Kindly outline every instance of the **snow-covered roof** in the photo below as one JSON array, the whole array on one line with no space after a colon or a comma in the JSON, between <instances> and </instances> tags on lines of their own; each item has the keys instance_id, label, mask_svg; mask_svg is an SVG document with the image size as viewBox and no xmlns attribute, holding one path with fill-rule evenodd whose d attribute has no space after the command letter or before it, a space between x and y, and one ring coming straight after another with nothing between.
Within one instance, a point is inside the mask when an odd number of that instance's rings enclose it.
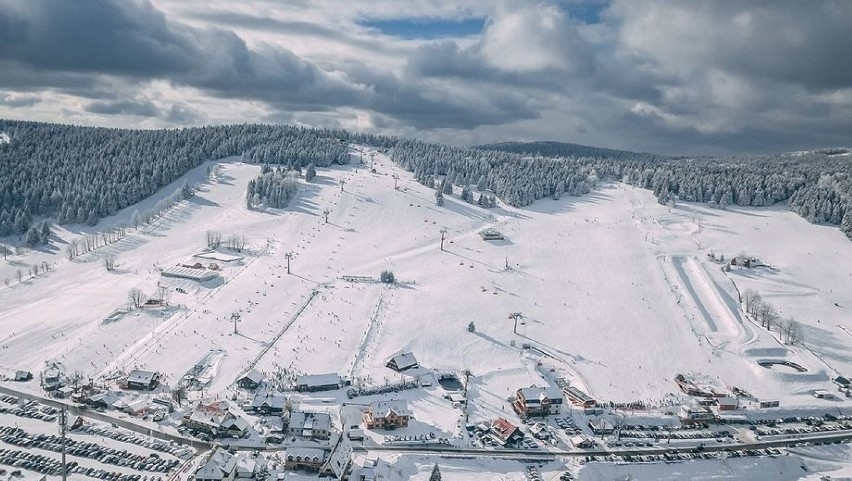
<instances>
[{"instance_id":1,"label":"snow-covered roof","mask_svg":"<svg viewBox=\"0 0 852 481\"><path fill-rule=\"evenodd\" d=\"M254 396L250 405L253 408L259 408L265 406L275 409L283 409L286 404L286 396L276 393L267 393L261 392Z\"/></svg>"},{"instance_id":2,"label":"snow-covered roof","mask_svg":"<svg viewBox=\"0 0 852 481\"><path fill-rule=\"evenodd\" d=\"M256 460L244 453L238 456L236 466L236 471L237 477L246 478L253 477L257 464Z\"/></svg>"},{"instance_id":3,"label":"snow-covered roof","mask_svg":"<svg viewBox=\"0 0 852 481\"><path fill-rule=\"evenodd\" d=\"M146 384L150 384L154 379L157 373L146 371L138 370L134 370L128 375L127 379L128 383L132 382L135 383Z\"/></svg>"},{"instance_id":4,"label":"snow-covered roof","mask_svg":"<svg viewBox=\"0 0 852 481\"><path fill-rule=\"evenodd\" d=\"M580 434L571 437L570 440L573 446L578 447L583 445L587 445L591 442L590 441L585 435Z\"/></svg>"},{"instance_id":5,"label":"snow-covered roof","mask_svg":"<svg viewBox=\"0 0 852 481\"><path fill-rule=\"evenodd\" d=\"M290 421L289 428L293 431L329 431L331 426L331 416L327 413L316 413L295 411L290 414Z\"/></svg>"},{"instance_id":6,"label":"snow-covered roof","mask_svg":"<svg viewBox=\"0 0 852 481\"><path fill-rule=\"evenodd\" d=\"M249 380L254 383L258 384L262 381L264 377L262 373L254 369L253 369L247 373L240 378L240 380L245 380L243 379Z\"/></svg>"},{"instance_id":7,"label":"snow-covered roof","mask_svg":"<svg viewBox=\"0 0 852 481\"><path fill-rule=\"evenodd\" d=\"M221 449L214 452L205 464L195 474L195 480L220 480L230 476L235 470L237 461L237 457L224 450Z\"/></svg>"},{"instance_id":8,"label":"snow-covered roof","mask_svg":"<svg viewBox=\"0 0 852 481\"><path fill-rule=\"evenodd\" d=\"M288 460L300 459L305 460L313 460L316 462L322 462L325 458L326 453L323 449L302 447L291 447L286 450L286 455Z\"/></svg>"},{"instance_id":9,"label":"snow-covered roof","mask_svg":"<svg viewBox=\"0 0 852 481\"><path fill-rule=\"evenodd\" d=\"M388 416L393 412L398 416L412 416L412 412L408 409L406 400L398 399L400 400L376 401L371 402L369 410L374 418L384 418Z\"/></svg>"},{"instance_id":10,"label":"snow-covered roof","mask_svg":"<svg viewBox=\"0 0 852 481\"><path fill-rule=\"evenodd\" d=\"M322 386L328 386L340 383L340 378L338 374L334 373L330 374L315 374L298 376L296 380L296 385L299 386L315 387Z\"/></svg>"},{"instance_id":11,"label":"snow-covered roof","mask_svg":"<svg viewBox=\"0 0 852 481\"><path fill-rule=\"evenodd\" d=\"M418 366L418 362L412 352L401 352L396 354L389 359L387 364L391 367L395 366L395 369L400 370L404 370Z\"/></svg>"},{"instance_id":12,"label":"snow-covered roof","mask_svg":"<svg viewBox=\"0 0 852 481\"><path fill-rule=\"evenodd\" d=\"M174 267L167 267L162 270L161 275L165 277L172 277L189 279L199 281L205 281L213 279L220 275L216 272L207 270L176 266Z\"/></svg>"},{"instance_id":13,"label":"snow-covered roof","mask_svg":"<svg viewBox=\"0 0 852 481\"><path fill-rule=\"evenodd\" d=\"M227 430L234 430L243 431L247 430L249 426L247 421L240 417L235 417L224 420L220 425L221 428Z\"/></svg>"},{"instance_id":14,"label":"snow-covered roof","mask_svg":"<svg viewBox=\"0 0 852 481\"><path fill-rule=\"evenodd\" d=\"M510 422L504 418L498 418L492 423L491 427L491 431L499 438L504 442L510 438L514 434L518 428Z\"/></svg>"}]
</instances>

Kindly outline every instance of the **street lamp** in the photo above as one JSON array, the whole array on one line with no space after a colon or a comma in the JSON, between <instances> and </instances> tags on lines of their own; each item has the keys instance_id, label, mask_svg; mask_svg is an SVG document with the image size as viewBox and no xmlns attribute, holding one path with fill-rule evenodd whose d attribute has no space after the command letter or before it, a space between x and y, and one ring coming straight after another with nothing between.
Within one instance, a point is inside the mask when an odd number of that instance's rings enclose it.
<instances>
[{"instance_id":1,"label":"street lamp","mask_svg":"<svg viewBox=\"0 0 852 481\"><path fill-rule=\"evenodd\" d=\"M443 244L444 246L445 234L447 233L447 229L445 228L441 228L443 229L440 229L441 237L441 239L440 250L444 250Z\"/></svg>"},{"instance_id":2,"label":"street lamp","mask_svg":"<svg viewBox=\"0 0 852 481\"><path fill-rule=\"evenodd\" d=\"M328 209L324 209L323 212L325 220L325 223L328 223L328 217L330 213L330 210Z\"/></svg>"},{"instance_id":3,"label":"street lamp","mask_svg":"<svg viewBox=\"0 0 852 481\"><path fill-rule=\"evenodd\" d=\"M393 174L392 177L394 180L394 189L397 190L398 190L398 181L399 177L397 174Z\"/></svg>"},{"instance_id":4,"label":"street lamp","mask_svg":"<svg viewBox=\"0 0 852 481\"><path fill-rule=\"evenodd\" d=\"M293 254L292 252L288 252L284 254L287 261L287 274L290 274L290 261L293 256Z\"/></svg>"}]
</instances>

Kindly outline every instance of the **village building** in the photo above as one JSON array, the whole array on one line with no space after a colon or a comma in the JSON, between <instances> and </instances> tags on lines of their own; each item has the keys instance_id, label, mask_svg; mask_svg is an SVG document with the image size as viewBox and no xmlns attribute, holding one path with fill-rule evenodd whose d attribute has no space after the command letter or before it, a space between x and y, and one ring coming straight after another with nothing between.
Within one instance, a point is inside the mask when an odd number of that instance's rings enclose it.
<instances>
[{"instance_id":1,"label":"village building","mask_svg":"<svg viewBox=\"0 0 852 481\"><path fill-rule=\"evenodd\" d=\"M717 399L717 403L719 411L729 411L738 409L739 407L738 399L733 397L722 397Z\"/></svg>"},{"instance_id":2,"label":"village building","mask_svg":"<svg viewBox=\"0 0 852 481\"><path fill-rule=\"evenodd\" d=\"M245 436L249 429L249 425L247 421L241 417L232 416L221 422L218 429L218 436L223 437L241 438Z\"/></svg>"},{"instance_id":3,"label":"village building","mask_svg":"<svg viewBox=\"0 0 852 481\"><path fill-rule=\"evenodd\" d=\"M258 458L254 458L245 453L240 453L237 457L235 476L236 479L253 479L258 471Z\"/></svg>"},{"instance_id":4,"label":"village building","mask_svg":"<svg viewBox=\"0 0 852 481\"><path fill-rule=\"evenodd\" d=\"M341 380L338 374L334 373L330 374L319 374L298 376L295 383L295 390L302 392L307 392L326 391L339 389L341 385Z\"/></svg>"},{"instance_id":5,"label":"village building","mask_svg":"<svg viewBox=\"0 0 852 481\"><path fill-rule=\"evenodd\" d=\"M364 415L364 423L368 429L392 429L406 427L412 416L411 412L408 408L405 400L392 400L388 401L372 401Z\"/></svg>"},{"instance_id":6,"label":"village building","mask_svg":"<svg viewBox=\"0 0 852 481\"><path fill-rule=\"evenodd\" d=\"M602 418L597 418L595 419L591 419L587 422L589 427L595 435L606 435L611 434L615 431L615 427L609 420Z\"/></svg>"},{"instance_id":7,"label":"village building","mask_svg":"<svg viewBox=\"0 0 852 481\"><path fill-rule=\"evenodd\" d=\"M520 429L504 418L499 418L491 423L489 430L492 436L498 443L504 447L518 442L522 440L524 436Z\"/></svg>"},{"instance_id":8,"label":"village building","mask_svg":"<svg viewBox=\"0 0 852 481\"><path fill-rule=\"evenodd\" d=\"M518 389L516 393L516 398L513 403L513 407L518 414L525 417L536 416L546 416L550 414L558 413L563 403L562 391L560 389L547 387L545 388L532 387Z\"/></svg>"},{"instance_id":9,"label":"village building","mask_svg":"<svg viewBox=\"0 0 852 481\"><path fill-rule=\"evenodd\" d=\"M592 407L597 405L597 401L585 392L575 386L564 386L563 391L572 404L583 407Z\"/></svg>"},{"instance_id":10,"label":"village building","mask_svg":"<svg viewBox=\"0 0 852 481\"><path fill-rule=\"evenodd\" d=\"M290 414L290 419L287 433L290 435L313 440L317 439L324 440L328 440L331 432L331 416L327 413L319 413L295 411Z\"/></svg>"},{"instance_id":11,"label":"village building","mask_svg":"<svg viewBox=\"0 0 852 481\"><path fill-rule=\"evenodd\" d=\"M195 481L230 481L234 479L236 475L237 457L227 451L222 449L215 450L202 467L195 473L194 477Z\"/></svg>"},{"instance_id":12,"label":"village building","mask_svg":"<svg viewBox=\"0 0 852 481\"><path fill-rule=\"evenodd\" d=\"M88 398L87 403L90 407L97 409L107 409L112 408L113 404L121 398L120 394L110 391L104 391L93 395Z\"/></svg>"},{"instance_id":13,"label":"village building","mask_svg":"<svg viewBox=\"0 0 852 481\"><path fill-rule=\"evenodd\" d=\"M715 414L707 406L694 405L696 406L681 406L681 408L678 416L683 423L700 423L714 421L716 418Z\"/></svg>"},{"instance_id":14,"label":"village building","mask_svg":"<svg viewBox=\"0 0 852 481\"><path fill-rule=\"evenodd\" d=\"M371 453L364 462L363 466L353 468L349 481L368 481L391 480L402 479L397 477L393 477L389 464Z\"/></svg>"},{"instance_id":15,"label":"village building","mask_svg":"<svg viewBox=\"0 0 852 481\"><path fill-rule=\"evenodd\" d=\"M292 447L287 449L285 457L285 469L292 470L304 470L310 472L318 472L322 467L326 458L326 451L318 448L296 447Z\"/></svg>"},{"instance_id":16,"label":"village building","mask_svg":"<svg viewBox=\"0 0 852 481\"><path fill-rule=\"evenodd\" d=\"M126 383L128 389L143 390L151 390L157 387L160 381L160 374L156 372L137 370L132 370L127 378Z\"/></svg>"},{"instance_id":17,"label":"village building","mask_svg":"<svg viewBox=\"0 0 852 481\"><path fill-rule=\"evenodd\" d=\"M251 401L245 408L246 411L263 415L279 415L284 412L287 402L287 398L283 394L275 392L258 392Z\"/></svg>"},{"instance_id":18,"label":"village building","mask_svg":"<svg viewBox=\"0 0 852 481\"><path fill-rule=\"evenodd\" d=\"M835 378L834 377L833 382L838 385L839 388L844 389L850 389L851 386L852 388L852 382L847 378L843 376L839 376Z\"/></svg>"},{"instance_id":19,"label":"village building","mask_svg":"<svg viewBox=\"0 0 852 481\"><path fill-rule=\"evenodd\" d=\"M182 418L182 425L195 431L207 433L211 435L218 435L221 428L222 424L236 417L235 415L229 412L222 413L212 412L201 409L197 409L187 414Z\"/></svg>"},{"instance_id":20,"label":"village building","mask_svg":"<svg viewBox=\"0 0 852 481\"><path fill-rule=\"evenodd\" d=\"M150 408L150 402L145 398L136 398L131 397L127 398L120 398L111 404L112 409L134 416L146 415Z\"/></svg>"},{"instance_id":21,"label":"village building","mask_svg":"<svg viewBox=\"0 0 852 481\"><path fill-rule=\"evenodd\" d=\"M21 382L31 381L33 378L32 372L19 370L15 374L14 381Z\"/></svg>"},{"instance_id":22,"label":"village building","mask_svg":"<svg viewBox=\"0 0 852 481\"><path fill-rule=\"evenodd\" d=\"M220 277L218 273L214 271L204 270L203 268L199 269L191 267L176 266L165 268L161 271L161 276L164 277L186 279L202 282L208 281Z\"/></svg>"},{"instance_id":23,"label":"village building","mask_svg":"<svg viewBox=\"0 0 852 481\"><path fill-rule=\"evenodd\" d=\"M595 445L594 441L590 439L586 436L582 434L574 435L570 439L571 444L576 448L583 449L588 449L594 447Z\"/></svg>"},{"instance_id":24,"label":"village building","mask_svg":"<svg viewBox=\"0 0 852 481\"><path fill-rule=\"evenodd\" d=\"M49 391L58 389L64 385L64 374L60 368L55 364L51 364L42 371L41 376L41 382L43 389Z\"/></svg>"},{"instance_id":25,"label":"village building","mask_svg":"<svg viewBox=\"0 0 852 481\"><path fill-rule=\"evenodd\" d=\"M238 387L249 390L254 390L260 385L264 378L263 373L253 369L247 373L239 378L237 382Z\"/></svg>"},{"instance_id":26,"label":"village building","mask_svg":"<svg viewBox=\"0 0 852 481\"><path fill-rule=\"evenodd\" d=\"M391 357L386 364L387 367L399 372L419 367L419 363L411 352L399 352Z\"/></svg>"},{"instance_id":27,"label":"village building","mask_svg":"<svg viewBox=\"0 0 852 481\"><path fill-rule=\"evenodd\" d=\"M353 449L349 439L344 436L337 436L325 463L320 472L320 477L331 477L337 479L352 479L345 476L350 471L352 460Z\"/></svg>"}]
</instances>

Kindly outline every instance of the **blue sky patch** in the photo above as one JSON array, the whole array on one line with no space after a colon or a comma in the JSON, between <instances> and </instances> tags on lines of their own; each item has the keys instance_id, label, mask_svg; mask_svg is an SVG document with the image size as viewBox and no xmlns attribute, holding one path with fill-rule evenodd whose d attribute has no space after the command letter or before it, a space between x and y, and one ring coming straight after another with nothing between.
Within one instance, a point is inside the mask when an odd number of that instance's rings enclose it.
<instances>
[{"instance_id":1,"label":"blue sky patch","mask_svg":"<svg viewBox=\"0 0 852 481\"><path fill-rule=\"evenodd\" d=\"M484 27L485 19L481 18L459 19L461 20L449 19L410 18L408 19L376 20L363 20L358 24L376 30L382 34L407 39L432 39L450 37L463 37L481 33Z\"/></svg>"}]
</instances>

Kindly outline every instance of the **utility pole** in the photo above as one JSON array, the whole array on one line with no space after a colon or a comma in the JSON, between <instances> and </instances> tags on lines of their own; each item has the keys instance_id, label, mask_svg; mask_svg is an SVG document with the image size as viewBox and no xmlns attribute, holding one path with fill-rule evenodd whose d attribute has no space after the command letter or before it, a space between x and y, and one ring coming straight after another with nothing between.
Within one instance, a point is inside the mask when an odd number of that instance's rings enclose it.
<instances>
[{"instance_id":1,"label":"utility pole","mask_svg":"<svg viewBox=\"0 0 852 481\"><path fill-rule=\"evenodd\" d=\"M231 316L231 320L233 321L234 325L234 334L238 334L238 331L237 324L240 320L240 314L237 312L233 312Z\"/></svg>"},{"instance_id":2,"label":"utility pole","mask_svg":"<svg viewBox=\"0 0 852 481\"><path fill-rule=\"evenodd\" d=\"M341 193L344 192L344 186L346 182L344 179L342 179L339 181L340 189Z\"/></svg>"},{"instance_id":3,"label":"utility pole","mask_svg":"<svg viewBox=\"0 0 852 481\"><path fill-rule=\"evenodd\" d=\"M509 314L509 319L514 319L514 326L513 331L516 335L518 333L517 329L518 323L518 319L522 318L522 313L520 312L514 312Z\"/></svg>"},{"instance_id":4,"label":"utility pole","mask_svg":"<svg viewBox=\"0 0 852 481\"><path fill-rule=\"evenodd\" d=\"M67 481L66 449L66 436L67 414L67 407L63 402L59 415L59 420L61 439L61 460L62 480Z\"/></svg>"},{"instance_id":5,"label":"utility pole","mask_svg":"<svg viewBox=\"0 0 852 481\"><path fill-rule=\"evenodd\" d=\"M287 261L287 274L290 274L290 261L293 256L293 254L292 252L288 252L284 254Z\"/></svg>"},{"instance_id":6,"label":"utility pole","mask_svg":"<svg viewBox=\"0 0 852 481\"><path fill-rule=\"evenodd\" d=\"M325 219L325 223L328 223L328 217L330 213L330 211L329 209L325 209L324 208L323 213Z\"/></svg>"},{"instance_id":7,"label":"utility pole","mask_svg":"<svg viewBox=\"0 0 852 481\"><path fill-rule=\"evenodd\" d=\"M370 167L371 171L373 170L374 160L375 153L373 152L371 152L370 155L371 163Z\"/></svg>"},{"instance_id":8,"label":"utility pole","mask_svg":"<svg viewBox=\"0 0 852 481\"><path fill-rule=\"evenodd\" d=\"M444 250L443 244L444 246L445 235L447 231L447 229L446 228L442 228L440 231L441 235L441 239L440 250L444 251L442 250Z\"/></svg>"},{"instance_id":9,"label":"utility pole","mask_svg":"<svg viewBox=\"0 0 852 481\"><path fill-rule=\"evenodd\" d=\"M394 189L397 190L398 190L398 181L399 177L397 174L393 174L392 177L394 180Z\"/></svg>"}]
</instances>

